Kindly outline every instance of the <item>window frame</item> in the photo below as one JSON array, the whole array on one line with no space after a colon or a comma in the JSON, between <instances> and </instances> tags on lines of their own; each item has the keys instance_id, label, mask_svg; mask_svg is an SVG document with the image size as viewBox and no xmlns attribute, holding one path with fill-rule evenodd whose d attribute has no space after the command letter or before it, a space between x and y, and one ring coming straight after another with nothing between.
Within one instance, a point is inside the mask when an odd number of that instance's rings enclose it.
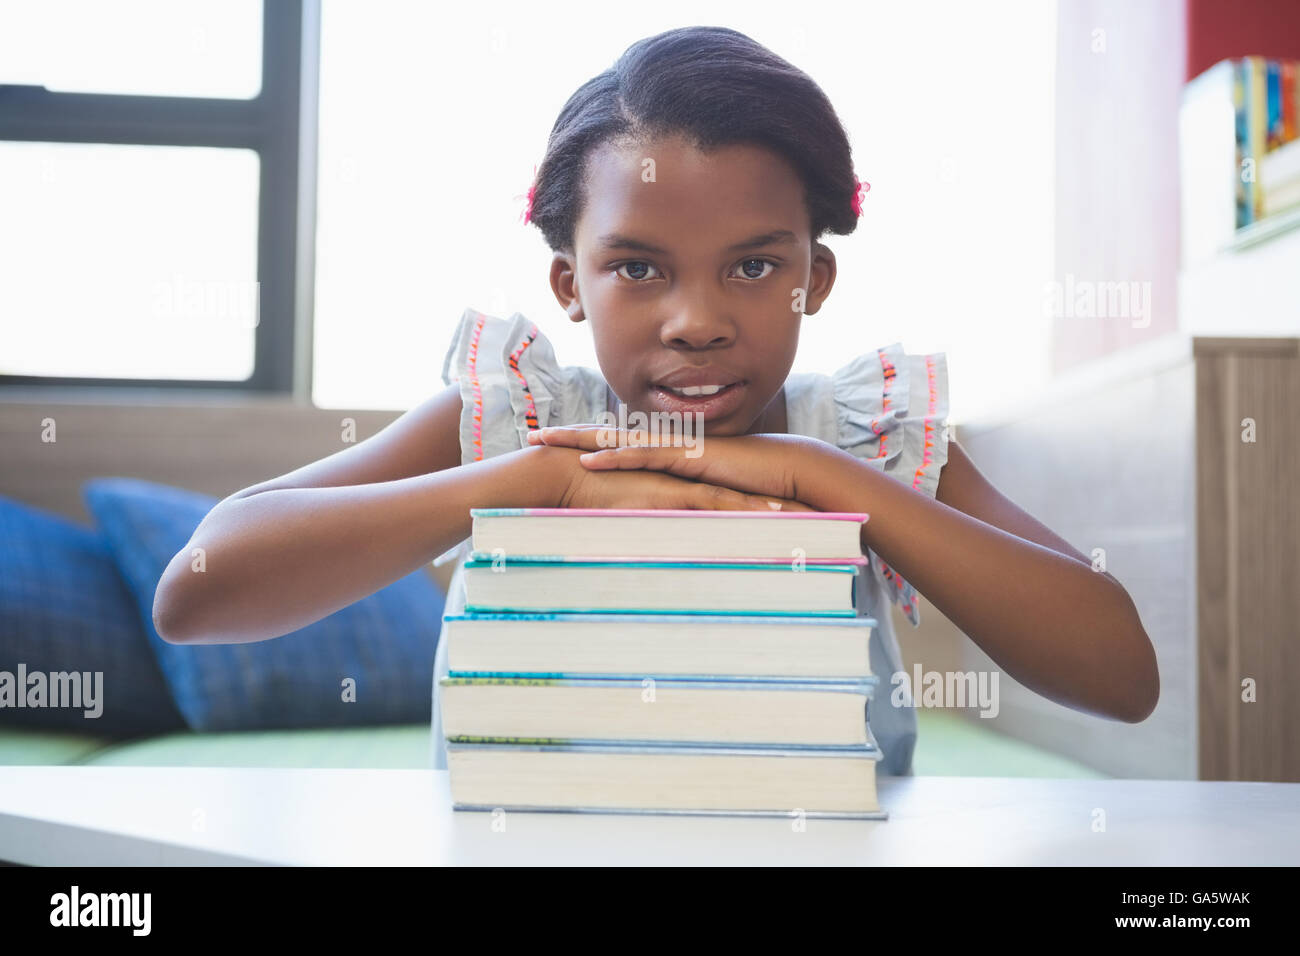
<instances>
[{"instance_id":1,"label":"window frame","mask_svg":"<svg viewBox=\"0 0 1300 956\"><path fill-rule=\"evenodd\" d=\"M56 92L37 86L0 84L0 141L237 148L255 151L260 161L257 224L257 277L260 293L258 320L254 337L254 369L246 380L161 379L0 374L0 393L15 386L44 390L69 388L215 390L243 393L288 394L310 402L312 358L311 318L314 272L320 17L319 0L263 0L261 89L254 99L237 99Z\"/></svg>"}]
</instances>

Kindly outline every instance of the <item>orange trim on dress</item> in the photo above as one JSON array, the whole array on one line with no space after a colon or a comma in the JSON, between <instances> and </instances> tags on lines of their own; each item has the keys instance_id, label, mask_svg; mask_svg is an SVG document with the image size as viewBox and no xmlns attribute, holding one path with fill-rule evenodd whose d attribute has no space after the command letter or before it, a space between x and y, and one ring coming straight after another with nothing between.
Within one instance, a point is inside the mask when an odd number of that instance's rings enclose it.
<instances>
[{"instance_id":1,"label":"orange trim on dress","mask_svg":"<svg viewBox=\"0 0 1300 956\"><path fill-rule=\"evenodd\" d=\"M920 466L916 469L912 488L918 491L926 469L931 463L933 459L934 435L934 428L933 424L937 405L937 382L933 356L927 355L926 360L929 396L927 414L924 420L924 443L923 460Z\"/></svg>"},{"instance_id":2,"label":"orange trim on dress","mask_svg":"<svg viewBox=\"0 0 1300 956\"><path fill-rule=\"evenodd\" d=\"M537 430L539 426L534 401L527 381L520 368L519 360L523 353L533 342L539 333L538 326L534 322L524 340L510 355L508 364L522 385L526 403L526 420L529 430Z\"/></svg>"},{"instance_id":3,"label":"orange trim on dress","mask_svg":"<svg viewBox=\"0 0 1300 956\"><path fill-rule=\"evenodd\" d=\"M896 368L889 360L884 349L877 349L881 364L883 381L881 419L890 407L890 394L896 378ZM886 448L888 436L879 428L879 419L872 422L871 428L879 438L879 451L875 457L879 459L886 458L888 453Z\"/></svg>"},{"instance_id":4,"label":"orange trim on dress","mask_svg":"<svg viewBox=\"0 0 1300 956\"><path fill-rule=\"evenodd\" d=\"M477 356L480 337L487 317L479 313L468 349L467 370L471 384L473 399L473 407L472 411L474 460L479 461L483 459L482 434L483 405L481 385L477 375Z\"/></svg>"}]
</instances>

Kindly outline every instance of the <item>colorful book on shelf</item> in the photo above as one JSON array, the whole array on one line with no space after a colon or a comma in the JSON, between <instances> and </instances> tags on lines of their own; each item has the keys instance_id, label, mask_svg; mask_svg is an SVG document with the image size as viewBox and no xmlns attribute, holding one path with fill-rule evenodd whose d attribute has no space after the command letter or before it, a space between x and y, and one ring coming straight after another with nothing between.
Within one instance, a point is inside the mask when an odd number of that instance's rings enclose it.
<instances>
[{"instance_id":1,"label":"colorful book on shelf","mask_svg":"<svg viewBox=\"0 0 1300 956\"><path fill-rule=\"evenodd\" d=\"M1246 103L1248 111L1248 137L1249 155L1252 159L1257 173L1259 162L1266 150L1267 114L1266 61L1261 56L1246 57L1248 82ZM1252 221L1263 218L1263 203L1262 192L1256 180L1251 211Z\"/></svg>"},{"instance_id":2,"label":"colorful book on shelf","mask_svg":"<svg viewBox=\"0 0 1300 956\"><path fill-rule=\"evenodd\" d=\"M543 509L471 509L473 558L554 561L570 559L657 560L690 560L786 563L857 563L861 557L860 534L867 514L818 512L547 508Z\"/></svg>"},{"instance_id":3,"label":"colorful book on shelf","mask_svg":"<svg viewBox=\"0 0 1300 956\"><path fill-rule=\"evenodd\" d=\"M881 755L875 745L844 748L741 748L668 746L638 743L562 744L522 742L447 742L452 804L457 811L543 811L585 813L790 816L882 820L888 816L878 803L875 767Z\"/></svg>"},{"instance_id":4,"label":"colorful book on shelf","mask_svg":"<svg viewBox=\"0 0 1300 956\"><path fill-rule=\"evenodd\" d=\"M601 677L597 679L493 678L445 677L441 679L443 725L447 739L524 738L569 743L593 743L612 740L666 744L739 745L759 747L841 747L874 745L867 726L866 711L875 677L811 682L794 680L753 682Z\"/></svg>"},{"instance_id":5,"label":"colorful book on shelf","mask_svg":"<svg viewBox=\"0 0 1300 956\"><path fill-rule=\"evenodd\" d=\"M869 643L874 618L810 618L806 616L578 614L464 613L445 616L448 670L451 676L482 676L522 674L562 677L598 674L660 677L739 675L748 678L837 678L870 676Z\"/></svg>"},{"instance_id":6,"label":"colorful book on shelf","mask_svg":"<svg viewBox=\"0 0 1300 956\"><path fill-rule=\"evenodd\" d=\"M1283 143L1284 128L1282 110L1281 75L1280 62L1272 60L1266 60L1265 66L1266 111L1265 150L1272 150Z\"/></svg>"},{"instance_id":7,"label":"colorful book on shelf","mask_svg":"<svg viewBox=\"0 0 1300 956\"><path fill-rule=\"evenodd\" d=\"M1270 159L1296 139L1300 124L1296 114L1297 98L1297 71L1295 61L1278 61L1250 55L1234 62L1233 102L1235 115L1235 136L1238 159L1235 187L1238 195L1238 228L1254 223L1290 205L1279 196L1270 198L1269 193L1289 188L1289 181L1279 181L1275 174L1271 181L1266 168Z\"/></svg>"},{"instance_id":8,"label":"colorful book on shelf","mask_svg":"<svg viewBox=\"0 0 1300 956\"><path fill-rule=\"evenodd\" d=\"M1262 194L1263 212L1265 217L1289 210L1300 204L1300 140L1292 140L1269 152L1261 160L1258 170L1258 187Z\"/></svg>"},{"instance_id":9,"label":"colorful book on shelf","mask_svg":"<svg viewBox=\"0 0 1300 956\"><path fill-rule=\"evenodd\" d=\"M1289 211L1300 207L1300 180L1296 180L1287 184L1268 191L1264 195L1264 213L1266 217Z\"/></svg>"},{"instance_id":10,"label":"colorful book on shelf","mask_svg":"<svg viewBox=\"0 0 1300 956\"><path fill-rule=\"evenodd\" d=\"M1296 61L1283 61L1280 66L1281 74L1282 119L1283 127L1282 142L1292 142L1300 133L1300 119L1297 115L1297 94L1300 90L1300 70Z\"/></svg>"},{"instance_id":11,"label":"colorful book on shelf","mask_svg":"<svg viewBox=\"0 0 1300 956\"><path fill-rule=\"evenodd\" d=\"M1237 227L1241 228L1255 221L1255 177L1250 168L1254 162L1251 152L1249 125L1250 64L1244 59L1233 64L1233 98L1235 113L1236 166L1234 173L1237 195ZM1186 151L1197 147L1185 143L1182 148Z\"/></svg>"},{"instance_id":12,"label":"colorful book on shelf","mask_svg":"<svg viewBox=\"0 0 1300 956\"><path fill-rule=\"evenodd\" d=\"M1296 207L1295 197L1300 186L1290 173L1294 161L1285 155L1300 143L1300 65L1294 60L1272 60L1254 55L1219 62L1189 82L1184 89L1179 119L1179 176L1182 265L1186 268L1212 258L1239 240L1239 230Z\"/></svg>"}]
</instances>

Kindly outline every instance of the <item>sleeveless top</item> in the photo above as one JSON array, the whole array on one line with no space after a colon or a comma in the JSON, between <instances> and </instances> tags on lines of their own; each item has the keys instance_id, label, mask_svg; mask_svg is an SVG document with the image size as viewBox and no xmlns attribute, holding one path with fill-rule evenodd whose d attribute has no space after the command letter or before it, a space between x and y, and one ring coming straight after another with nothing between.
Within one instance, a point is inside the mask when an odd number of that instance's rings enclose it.
<instances>
[{"instance_id":1,"label":"sleeveless top","mask_svg":"<svg viewBox=\"0 0 1300 956\"><path fill-rule=\"evenodd\" d=\"M832 374L793 373L784 384L788 433L817 438L848 452L933 499L947 454L948 391L946 353L909 354L897 342L861 354ZM528 431L550 425L593 423L606 408L606 382L599 372L581 366L559 366L550 343L537 325L518 313L506 320L468 309L462 316L443 364L443 383L458 382L462 398L460 433L463 464L524 448ZM868 564L857 577L856 614L876 619L869 641L869 662L877 681L866 717L882 755L877 772L910 776L918 724L906 680L895 689L894 676L904 670L888 604L896 604L914 628L920 621L916 590L868 548ZM433 767L447 768L440 708L439 679L447 674L445 627L437 648L433 681ZM435 564L457 561L443 614L462 613L464 608L463 562L471 547L469 538L435 560Z\"/></svg>"}]
</instances>

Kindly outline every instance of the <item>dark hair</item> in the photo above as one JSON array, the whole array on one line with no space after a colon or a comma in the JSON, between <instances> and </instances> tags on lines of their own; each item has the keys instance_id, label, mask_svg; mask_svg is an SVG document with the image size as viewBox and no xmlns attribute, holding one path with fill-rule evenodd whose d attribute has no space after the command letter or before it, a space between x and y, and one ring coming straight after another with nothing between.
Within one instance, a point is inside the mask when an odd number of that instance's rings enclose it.
<instances>
[{"instance_id":1,"label":"dark hair","mask_svg":"<svg viewBox=\"0 0 1300 956\"><path fill-rule=\"evenodd\" d=\"M856 186L848 137L828 98L810 77L746 35L729 28L694 26L675 29L633 43L611 68L586 82L570 97L555 122L534 185L530 221L539 227L552 250L573 249L575 226L583 208L586 160L593 149L606 142L622 143L680 133L702 150L738 143L752 143L770 148L790 162L802 177L814 241L827 231L846 236L858 223L853 207Z\"/></svg>"}]
</instances>

